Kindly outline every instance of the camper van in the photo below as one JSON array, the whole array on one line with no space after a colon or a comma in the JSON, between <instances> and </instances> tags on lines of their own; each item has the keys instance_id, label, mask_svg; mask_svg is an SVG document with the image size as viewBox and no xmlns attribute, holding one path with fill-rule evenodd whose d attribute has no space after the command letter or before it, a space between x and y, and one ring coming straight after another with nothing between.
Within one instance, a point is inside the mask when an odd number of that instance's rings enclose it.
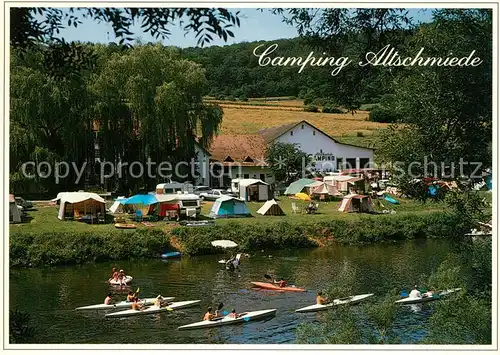
<instances>
[{"instance_id":1,"label":"camper van","mask_svg":"<svg viewBox=\"0 0 500 355\"><path fill-rule=\"evenodd\" d=\"M156 185L156 190L157 198L164 207L159 208L170 210L175 209L179 211L179 215L185 217L197 217L201 212L200 196L193 194L193 185L187 183L171 182L169 183L164 183Z\"/></svg>"}]
</instances>

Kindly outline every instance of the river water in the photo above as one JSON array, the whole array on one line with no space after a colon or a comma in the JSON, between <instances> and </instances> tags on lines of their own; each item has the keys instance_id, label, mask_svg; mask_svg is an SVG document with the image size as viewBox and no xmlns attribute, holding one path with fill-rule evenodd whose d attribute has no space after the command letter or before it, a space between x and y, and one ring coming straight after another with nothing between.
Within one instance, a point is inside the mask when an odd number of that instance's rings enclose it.
<instances>
[{"instance_id":1,"label":"river water","mask_svg":"<svg viewBox=\"0 0 500 355\"><path fill-rule=\"evenodd\" d=\"M29 313L36 328L36 342L41 343L93 344L120 343L144 344L233 343L261 344L296 343L295 330L300 323L321 321L322 313L302 314L293 313L295 309L314 304L317 290L322 289L335 282L346 268L355 279L355 294L370 293L381 295L394 288L405 289L414 285L416 278L432 273L451 250L450 244L441 240L421 240L357 247L341 246L283 251L260 251L242 260L241 272L228 272L217 261L225 255L214 255L168 260L143 260L89 264L75 266L10 270L10 308ZM115 265L134 277L132 290L139 286L141 296L154 297L159 294L174 297L178 300L202 300L201 305L166 313L117 319L105 319L105 311L74 311L75 307L101 303L110 290L120 299L124 299L128 289L110 288L105 281ZM276 308L276 317L262 321L248 322L241 325L179 332L176 327L200 321L208 305L215 306L223 301L225 311L235 307L238 312ZM398 318L401 325L402 342L410 343L419 339L425 331L425 323L434 306L430 304L413 310L408 306L401 306ZM305 288L307 292L277 292L252 289L250 281L265 281L264 274L281 276L300 287ZM407 331L409 324L423 326L423 332Z\"/></svg>"}]
</instances>

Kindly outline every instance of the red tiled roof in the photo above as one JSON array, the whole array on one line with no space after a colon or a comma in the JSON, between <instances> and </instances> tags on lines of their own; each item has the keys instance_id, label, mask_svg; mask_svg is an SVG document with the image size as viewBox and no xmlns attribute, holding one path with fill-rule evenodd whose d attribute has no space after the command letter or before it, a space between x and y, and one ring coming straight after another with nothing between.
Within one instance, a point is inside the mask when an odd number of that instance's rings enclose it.
<instances>
[{"instance_id":1,"label":"red tiled roof","mask_svg":"<svg viewBox=\"0 0 500 355\"><path fill-rule=\"evenodd\" d=\"M211 155L211 159L225 164L223 165L234 165L257 166L263 165L263 161L265 156L266 143L263 137L259 135L222 135L214 137L214 138L208 150ZM235 162L223 162L228 156ZM249 157L255 162L244 162L247 157Z\"/></svg>"}]
</instances>

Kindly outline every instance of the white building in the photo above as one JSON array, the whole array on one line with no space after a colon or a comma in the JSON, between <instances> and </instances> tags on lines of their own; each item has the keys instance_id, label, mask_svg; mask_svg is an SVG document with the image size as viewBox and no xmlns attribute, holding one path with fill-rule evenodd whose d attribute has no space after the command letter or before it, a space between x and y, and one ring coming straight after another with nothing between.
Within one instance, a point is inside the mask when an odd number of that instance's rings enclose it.
<instances>
[{"instance_id":1,"label":"white building","mask_svg":"<svg viewBox=\"0 0 500 355\"><path fill-rule=\"evenodd\" d=\"M373 149L340 143L319 129L304 120L295 123L264 129L255 135L222 135L215 137L209 148L210 153L197 146L197 154L199 161L203 161L202 177L198 180L202 181L201 185L224 188L229 187L232 179L259 179L272 185L275 181L274 177L265 160L265 151L267 146L274 142L290 143L295 144L304 152L311 155L315 163L314 167L316 171L328 172L345 169L359 169L369 167L373 164Z\"/></svg>"},{"instance_id":2,"label":"white building","mask_svg":"<svg viewBox=\"0 0 500 355\"><path fill-rule=\"evenodd\" d=\"M264 129L259 132L264 138L267 144L274 142L290 143L297 144L298 148L304 152L313 156L316 170L326 172L335 170L350 169L358 169L371 167L373 163L373 149L367 148L341 143L337 141L316 127L305 121Z\"/></svg>"}]
</instances>

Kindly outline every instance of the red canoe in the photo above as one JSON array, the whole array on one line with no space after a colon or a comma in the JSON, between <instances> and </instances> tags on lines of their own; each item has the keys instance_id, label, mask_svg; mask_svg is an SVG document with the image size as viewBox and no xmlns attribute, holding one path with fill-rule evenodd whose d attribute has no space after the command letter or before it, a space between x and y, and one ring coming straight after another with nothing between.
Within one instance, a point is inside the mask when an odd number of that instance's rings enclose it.
<instances>
[{"instance_id":1,"label":"red canoe","mask_svg":"<svg viewBox=\"0 0 500 355\"><path fill-rule=\"evenodd\" d=\"M269 283L259 282L251 282L253 285L260 288L273 290L280 291L288 291L301 292L305 292L306 290L301 288L293 287L280 287L277 285Z\"/></svg>"}]
</instances>

